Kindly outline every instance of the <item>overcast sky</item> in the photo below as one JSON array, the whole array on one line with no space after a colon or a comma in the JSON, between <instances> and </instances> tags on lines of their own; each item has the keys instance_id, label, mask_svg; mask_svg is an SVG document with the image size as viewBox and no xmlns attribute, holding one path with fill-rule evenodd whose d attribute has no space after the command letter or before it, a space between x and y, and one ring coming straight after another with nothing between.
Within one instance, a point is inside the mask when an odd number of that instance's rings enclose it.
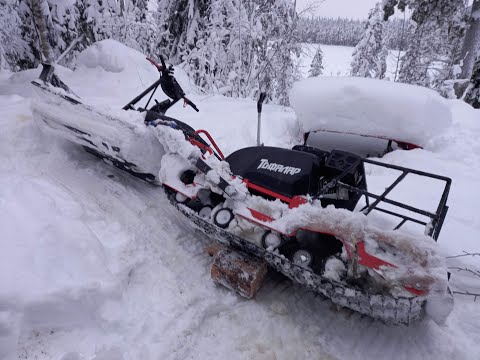
<instances>
[{"instance_id":1,"label":"overcast sky","mask_svg":"<svg viewBox=\"0 0 480 360\"><path fill-rule=\"evenodd\" d=\"M339 17L359 19L367 19L369 11L379 0L327 0L323 1L301 0L297 0L297 11L300 12L310 4L314 2L320 3L314 15L329 17Z\"/></svg>"}]
</instances>

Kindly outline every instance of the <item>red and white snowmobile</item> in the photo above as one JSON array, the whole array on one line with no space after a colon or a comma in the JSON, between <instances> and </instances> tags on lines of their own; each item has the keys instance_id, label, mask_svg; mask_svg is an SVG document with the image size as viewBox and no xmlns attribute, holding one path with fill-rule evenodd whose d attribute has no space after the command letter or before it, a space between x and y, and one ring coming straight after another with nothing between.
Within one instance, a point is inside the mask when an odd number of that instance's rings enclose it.
<instances>
[{"instance_id":1,"label":"red and white snowmobile","mask_svg":"<svg viewBox=\"0 0 480 360\"><path fill-rule=\"evenodd\" d=\"M33 115L43 127L79 144L108 162L145 180L161 183L173 205L205 233L221 243L266 261L270 267L282 273L294 281L328 297L334 303L387 322L407 324L422 316L427 300L449 298L446 266L436 244L448 209L447 201L451 180L445 177L363 158L353 153L333 149L329 151L300 144L290 149L262 146L241 149L225 157L207 131L194 129L186 124L163 114L179 99L198 110L185 94L162 59L161 66L150 60L161 73L160 79L125 106L123 113L107 114L86 105L53 73L52 67L45 66L39 80L33 82L41 97L32 104ZM389 198L389 194L407 177L417 176L443 184L436 211L426 211ZM367 189L366 166L394 170L399 174L382 193L374 194ZM171 99L143 109L134 110L134 105L151 92L150 100L159 85ZM421 226L425 231L416 235L405 229L407 224ZM144 152L138 151L138 143L149 149Z\"/></svg>"}]
</instances>

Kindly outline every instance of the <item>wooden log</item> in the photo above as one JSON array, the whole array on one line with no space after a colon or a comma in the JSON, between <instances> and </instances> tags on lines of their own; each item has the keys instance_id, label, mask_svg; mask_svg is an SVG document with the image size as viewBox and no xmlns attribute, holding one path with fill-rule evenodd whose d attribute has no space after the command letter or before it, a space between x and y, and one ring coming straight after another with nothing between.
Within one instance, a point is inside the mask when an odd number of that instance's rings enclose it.
<instances>
[{"instance_id":1,"label":"wooden log","mask_svg":"<svg viewBox=\"0 0 480 360\"><path fill-rule=\"evenodd\" d=\"M211 268L211 276L214 282L233 290L243 297L250 299L254 297L262 285L268 270L266 262L243 253L229 248L224 248L217 252Z\"/></svg>"},{"instance_id":2,"label":"wooden log","mask_svg":"<svg viewBox=\"0 0 480 360\"><path fill-rule=\"evenodd\" d=\"M207 246L205 249L209 256L213 257L217 255L218 252L224 249L226 249L226 246L221 244L217 242L216 242Z\"/></svg>"}]
</instances>

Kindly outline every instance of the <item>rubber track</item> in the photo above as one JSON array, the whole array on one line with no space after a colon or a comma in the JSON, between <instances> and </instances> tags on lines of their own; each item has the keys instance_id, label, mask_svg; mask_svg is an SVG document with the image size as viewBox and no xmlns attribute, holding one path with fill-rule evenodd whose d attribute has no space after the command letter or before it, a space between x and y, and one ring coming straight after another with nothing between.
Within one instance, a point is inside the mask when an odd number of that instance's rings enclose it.
<instances>
[{"instance_id":1,"label":"rubber track","mask_svg":"<svg viewBox=\"0 0 480 360\"><path fill-rule=\"evenodd\" d=\"M223 244L240 250L267 261L272 268L288 277L293 281L307 287L315 292L322 294L336 304L348 308L372 318L380 320L388 324L409 324L423 317L426 297L396 297L368 293L358 288L350 287L344 284L333 281L295 264L283 256L270 252L215 225L197 216L195 212L186 206L179 204L167 194L170 202L202 231L207 235Z\"/></svg>"}]
</instances>

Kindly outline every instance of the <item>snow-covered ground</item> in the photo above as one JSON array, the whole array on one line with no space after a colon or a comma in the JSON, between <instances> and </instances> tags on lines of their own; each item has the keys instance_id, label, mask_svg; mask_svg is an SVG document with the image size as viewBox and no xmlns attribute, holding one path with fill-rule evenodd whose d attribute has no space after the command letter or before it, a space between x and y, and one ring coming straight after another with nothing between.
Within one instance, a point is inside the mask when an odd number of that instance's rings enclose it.
<instances>
[{"instance_id":1,"label":"snow-covered ground","mask_svg":"<svg viewBox=\"0 0 480 360\"><path fill-rule=\"evenodd\" d=\"M172 208L159 188L144 183L107 165L77 146L42 133L33 121L30 110L31 92L29 83L39 72L32 70L12 75L0 73L0 359L110 360L123 359L348 359L386 358L399 359L477 359L480 346L480 303L467 296L456 296L455 309L442 327L427 319L407 327L391 327L343 309L335 309L330 302L272 273L254 301L247 301L209 281L210 259L204 250L209 241ZM384 157L383 161L452 177L453 185L449 200L450 209L438 243L447 255L479 251L480 221L478 217L480 194L477 190L480 177L480 114L461 102L448 101L453 122L443 133L432 140L427 150L396 151ZM256 108L254 101L201 95L188 94L200 109L200 114L176 105L169 115L182 119L194 127L209 129L226 154L255 142ZM127 53L121 62L101 69L85 59L74 72L59 69L63 80L88 102L120 107L156 78L155 69L134 60L122 69ZM265 108L263 141L268 145L290 146L301 133L293 110L268 104ZM478 278L452 268L451 286L454 290L480 292ZM428 199L418 180L396 194L406 200ZM479 268L476 258L449 259L449 266ZM382 189L385 174L371 170L369 189ZM341 73L347 73L349 51L340 49L336 66L343 63ZM187 76L177 75L185 89L189 89Z\"/></svg>"}]
</instances>

